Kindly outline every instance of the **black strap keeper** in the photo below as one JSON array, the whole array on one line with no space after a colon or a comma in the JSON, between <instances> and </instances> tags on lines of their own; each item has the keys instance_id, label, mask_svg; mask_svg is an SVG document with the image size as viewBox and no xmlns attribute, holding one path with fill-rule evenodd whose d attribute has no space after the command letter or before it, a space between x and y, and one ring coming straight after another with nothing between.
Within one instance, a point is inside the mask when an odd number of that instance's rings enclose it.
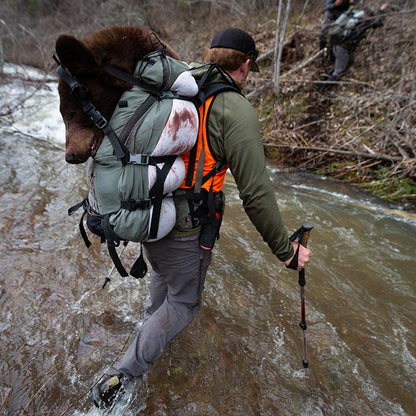
<instances>
[{"instance_id":1,"label":"black strap keeper","mask_svg":"<svg viewBox=\"0 0 416 416\"><path fill-rule=\"evenodd\" d=\"M149 209L151 208L152 202L151 204L151 199L146 199L134 200L133 199L126 201L122 201L120 202L121 206L122 209L126 209L130 211L134 211L138 209L144 210Z\"/></svg>"}]
</instances>

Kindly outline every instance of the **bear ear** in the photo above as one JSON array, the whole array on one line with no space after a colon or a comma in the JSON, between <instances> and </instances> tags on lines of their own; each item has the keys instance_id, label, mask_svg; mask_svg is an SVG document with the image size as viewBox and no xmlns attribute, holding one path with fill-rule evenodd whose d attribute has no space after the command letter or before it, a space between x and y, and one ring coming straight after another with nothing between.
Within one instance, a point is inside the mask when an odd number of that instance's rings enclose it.
<instances>
[{"instance_id":1,"label":"bear ear","mask_svg":"<svg viewBox=\"0 0 416 416\"><path fill-rule=\"evenodd\" d=\"M60 35L57 40L55 47L57 55L60 61L73 75L85 72L91 72L97 65L93 55L85 45L74 37L69 35Z\"/></svg>"}]
</instances>

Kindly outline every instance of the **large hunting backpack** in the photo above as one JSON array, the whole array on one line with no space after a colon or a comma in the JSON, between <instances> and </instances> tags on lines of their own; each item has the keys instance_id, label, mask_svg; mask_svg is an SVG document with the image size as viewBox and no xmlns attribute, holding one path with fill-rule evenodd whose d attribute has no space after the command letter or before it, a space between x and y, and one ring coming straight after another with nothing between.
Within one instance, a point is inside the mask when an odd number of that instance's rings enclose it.
<instances>
[{"instance_id":1,"label":"large hunting backpack","mask_svg":"<svg viewBox=\"0 0 416 416\"><path fill-rule=\"evenodd\" d=\"M80 97L84 111L106 134L94 158L89 161L87 172L88 183L90 188L88 195L84 200L69 209L69 216L83 206L84 212L80 221L80 231L88 248L91 244L83 225L85 214L88 229L100 237L102 242L106 241L110 255L118 272L123 276L128 275L117 254L116 248L123 241L142 242L155 241L167 235L175 225L176 215L172 192L179 187L185 177L185 167L180 155L189 151L196 143L199 128L198 109L208 97L225 90L237 90L231 79L214 63L204 77L196 83L187 64L167 56L162 49L151 53L138 62L133 77L112 67L105 67L109 73L133 84L133 88L123 93L108 124L88 99ZM223 81L207 88L205 80L215 67L223 76ZM58 74L68 83L75 80L60 64ZM129 271L134 277L142 277L146 273L135 265ZM141 254L137 262L143 262Z\"/></svg>"},{"instance_id":2,"label":"large hunting backpack","mask_svg":"<svg viewBox=\"0 0 416 416\"><path fill-rule=\"evenodd\" d=\"M338 42L348 38L353 35L354 31L356 27L362 20L365 14L364 10L357 10L351 9L341 14L338 18L332 25L329 31L330 38L335 38Z\"/></svg>"}]
</instances>

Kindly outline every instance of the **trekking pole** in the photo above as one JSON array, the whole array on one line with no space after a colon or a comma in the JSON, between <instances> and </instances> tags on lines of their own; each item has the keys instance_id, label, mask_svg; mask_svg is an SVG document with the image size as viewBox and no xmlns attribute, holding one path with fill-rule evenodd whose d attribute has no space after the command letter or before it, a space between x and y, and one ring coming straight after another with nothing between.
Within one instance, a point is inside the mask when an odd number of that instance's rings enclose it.
<instances>
[{"instance_id":1,"label":"trekking pole","mask_svg":"<svg viewBox=\"0 0 416 416\"><path fill-rule=\"evenodd\" d=\"M307 369L309 365L307 357L306 332L307 326L306 322L305 303L305 287L306 283L305 274L305 270L303 267L299 272L299 278L298 282L300 286L301 312L301 319L300 326L302 330L303 344L303 358L302 363L304 368ZM314 226L313 224L309 223L304 223L300 229L293 234L290 238L291 242L297 239L302 246L307 247L308 240L310 235L310 232Z\"/></svg>"}]
</instances>

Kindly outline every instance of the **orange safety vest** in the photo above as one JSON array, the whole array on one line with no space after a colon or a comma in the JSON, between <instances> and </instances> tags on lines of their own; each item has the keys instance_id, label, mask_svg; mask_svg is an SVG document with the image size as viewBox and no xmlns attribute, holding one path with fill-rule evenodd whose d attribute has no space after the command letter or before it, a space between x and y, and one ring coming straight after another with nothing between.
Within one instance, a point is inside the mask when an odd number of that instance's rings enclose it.
<instances>
[{"instance_id":1,"label":"orange safety vest","mask_svg":"<svg viewBox=\"0 0 416 416\"><path fill-rule=\"evenodd\" d=\"M197 142L193 149L185 154L181 155L185 165L185 178L180 187L180 189L190 189L195 185L199 162L201 157L202 150L204 147L204 163L203 167L202 178L209 177L205 182L201 184L201 188L207 191L211 190L215 193L219 192L222 189L228 165L221 164L220 170L217 173L215 170L219 165L212 154L208 141L207 122L210 109L215 96L215 94L206 100L198 109L200 122Z\"/></svg>"}]
</instances>

